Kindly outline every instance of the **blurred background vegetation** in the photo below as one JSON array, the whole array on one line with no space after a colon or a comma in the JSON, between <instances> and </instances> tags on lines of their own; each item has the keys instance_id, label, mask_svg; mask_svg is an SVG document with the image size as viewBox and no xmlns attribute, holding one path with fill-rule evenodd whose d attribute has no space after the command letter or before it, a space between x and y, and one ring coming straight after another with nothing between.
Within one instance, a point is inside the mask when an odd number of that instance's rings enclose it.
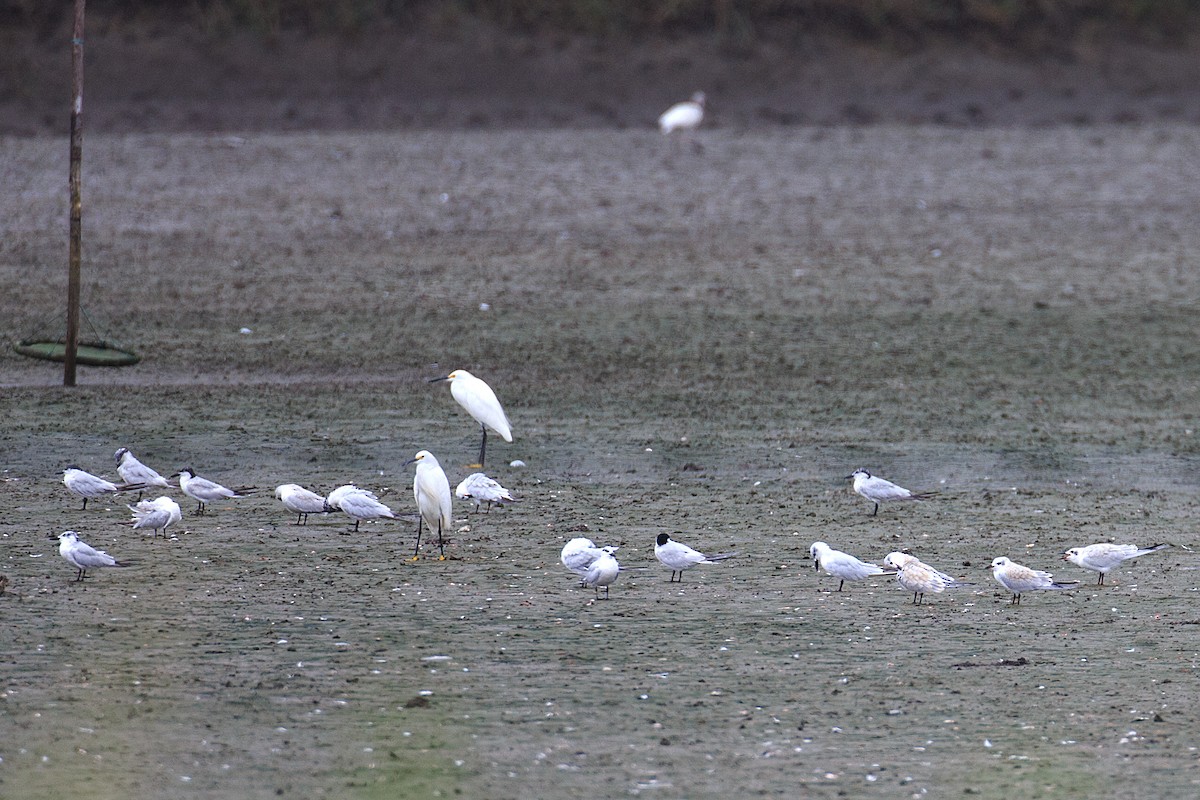
<instances>
[{"instance_id":1,"label":"blurred background vegetation","mask_svg":"<svg viewBox=\"0 0 1200 800\"><path fill-rule=\"evenodd\" d=\"M271 34L287 30L351 36L384 25L407 27L429 25L449 29L475 20L527 32L558 32L607 36L645 36L706 33L753 40L780 30L846 34L869 39L905 41L934 36L966 36L1019 43L1031 40L1069 39L1084 33L1105 32L1163 43L1182 40L1195 31L1200 20L1200 0L88 0L88 13L108 20L138 22L173 20L216 34L232 30L251 30ZM61 29L71 14L71 0L0 0L0 27L34 27L50 33Z\"/></svg>"}]
</instances>

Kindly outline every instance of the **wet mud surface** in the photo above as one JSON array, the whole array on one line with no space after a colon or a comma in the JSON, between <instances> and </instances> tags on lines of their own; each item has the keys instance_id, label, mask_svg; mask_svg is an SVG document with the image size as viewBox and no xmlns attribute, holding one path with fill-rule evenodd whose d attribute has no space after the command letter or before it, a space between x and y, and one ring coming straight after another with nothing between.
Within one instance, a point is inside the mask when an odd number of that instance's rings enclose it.
<instances>
[{"instance_id":1,"label":"wet mud surface","mask_svg":"<svg viewBox=\"0 0 1200 800\"><path fill-rule=\"evenodd\" d=\"M87 142L84 307L107 335L143 356L135 368L81 368L79 388L63 391L60 368L0 350L5 650L0 793L7 797L577 797L581 796L1042 797L1194 797L1200 774L1196 542L1198 199L1193 173L1200 135L1187 126L1138 125L1004 130L885 126L702 131L694 147L642 131L92 136ZM9 341L58 326L65 281L65 141L2 138L0 321ZM478 447L477 429L432 377L459 366L487 379L507 407L517 441L490 440L488 470L522 501L484 515L460 503L445 562L428 541L414 563L415 513L407 457L429 448L457 484ZM166 474L182 468L259 493L191 514L166 541L129 530L123 500L79 504L57 477L68 463L109 477L120 445ZM902 548L972 584L914 605L890 577L838 587L806 557L816 539L873 561ZM271 496L286 481L325 491L348 481L374 489L402 517L353 531L344 516L314 517L302 527ZM562 543L578 535L619 546L623 573L600 601L557 563ZM1176 545L1113 570L1107 587L1060 557L1068 547L1106 540ZM1075 592L1029 594L1018 608L985 568L999 554L1080 582ZM938 499L871 512L841 479L859 465ZM66 529L134 564L76 582L49 537ZM741 554L669 583L652 550L661 531L701 549Z\"/></svg>"}]
</instances>

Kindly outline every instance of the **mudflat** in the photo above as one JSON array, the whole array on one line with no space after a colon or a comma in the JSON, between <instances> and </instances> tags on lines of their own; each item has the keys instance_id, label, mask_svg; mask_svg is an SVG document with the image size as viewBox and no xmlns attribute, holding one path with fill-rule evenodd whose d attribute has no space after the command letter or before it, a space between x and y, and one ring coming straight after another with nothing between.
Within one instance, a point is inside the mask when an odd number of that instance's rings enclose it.
<instances>
[{"instance_id":1,"label":"mudflat","mask_svg":"<svg viewBox=\"0 0 1200 800\"><path fill-rule=\"evenodd\" d=\"M1192 173L1200 138L1193 126L1160 123L972 129L925 125L721 127L673 142L648 129L94 134L86 140L84 309L104 335L143 356L134 368L81 368L78 388L62 390L60 367L0 350L4 516L0 519L7 667L0 716L0 792L7 797L188 797L971 796L1193 798L1198 780L1196 515L1200 189ZM0 138L1 325L8 340L61 326L66 270L65 140ZM491 383L512 419L515 443L489 438L487 467L521 502L483 515L461 502L443 562L429 539L413 562L417 517L406 460L422 448L435 453L456 485L478 450L478 428L431 377L464 367ZM203 517L174 489L186 515L165 541L127 527L129 495L81 506L57 478L67 463L110 477L121 445L166 475L181 468L258 493L212 506ZM901 548L971 584L914 604L891 576L846 584L814 571L807 547L818 539L873 562ZM289 481L323 492L348 481L376 491L401 518L361 525L331 513L299 526L271 493ZM577 535L620 547L621 576L602 601L557 563L561 545ZM1175 546L1116 568L1105 581L1062 560L1066 548L1106 540ZM1016 607L986 568L999 555L1080 583L1072 591L1028 593ZM132 566L96 571L80 584L49 538L69 528ZM843 478L858 466L937 498L871 510ZM660 532L700 549L740 555L689 570L677 585L652 556Z\"/></svg>"}]
</instances>

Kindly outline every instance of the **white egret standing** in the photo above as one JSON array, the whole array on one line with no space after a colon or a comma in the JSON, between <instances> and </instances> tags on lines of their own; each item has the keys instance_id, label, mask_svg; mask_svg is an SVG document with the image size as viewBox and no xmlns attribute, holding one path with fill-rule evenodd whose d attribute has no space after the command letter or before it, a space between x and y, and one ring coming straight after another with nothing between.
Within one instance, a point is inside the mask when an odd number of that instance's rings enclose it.
<instances>
[{"instance_id":1,"label":"white egret standing","mask_svg":"<svg viewBox=\"0 0 1200 800\"><path fill-rule=\"evenodd\" d=\"M677 103L668 108L658 119L658 124L663 135L670 135L674 130L689 131L695 130L703 120L706 98L704 92L696 91L690 100Z\"/></svg>"},{"instance_id":2,"label":"white egret standing","mask_svg":"<svg viewBox=\"0 0 1200 800\"><path fill-rule=\"evenodd\" d=\"M471 466L479 468L484 467L488 427L496 432L507 442L511 443L513 439L508 419L494 392L488 384L465 370L453 370L446 376L430 379L430 383L442 381L449 381L453 398L480 424L482 435L479 463Z\"/></svg>"},{"instance_id":3,"label":"white egret standing","mask_svg":"<svg viewBox=\"0 0 1200 800\"><path fill-rule=\"evenodd\" d=\"M444 531L448 530L452 523L452 495L447 477L437 460L428 450L422 450L401 466L417 463L414 481L414 495L419 510L417 542L412 560L418 560L423 521L430 529L437 528L439 539L440 560L444 560Z\"/></svg>"},{"instance_id":4,"label":"white egret standing","mask_svg":"<svg viewBox=\"0 0 1200 800\"><path fill-rule=\"evenodd\" d=\"M79 540L77 532L68 530L58 536L60 555L78 569L76 581L81 581L85 579L87 570L98 567L122 567L127 565L119 562L113 557Z\"/></svg>"}]
</instances>

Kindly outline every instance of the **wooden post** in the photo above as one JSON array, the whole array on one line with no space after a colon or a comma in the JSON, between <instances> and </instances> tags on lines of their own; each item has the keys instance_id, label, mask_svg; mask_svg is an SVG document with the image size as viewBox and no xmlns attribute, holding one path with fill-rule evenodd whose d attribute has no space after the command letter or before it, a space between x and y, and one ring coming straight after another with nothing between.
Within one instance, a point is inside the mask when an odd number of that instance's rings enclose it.
<instances>
[{"instance_id":1,"label":"wooden post","mask_svg":"<svg viewBox=\"0 0 1200 800\"><path fill-rule=\"evenodd\" d=\"M76 383L76 362L79 333L81 266L81 205L82 113L84 24L85 0L74 0L74 19L72 45L73 101L70 119L70 163L69 170L70 204L69 262L66 342L64 364L64 386L73 387Z\"/></svg>"}]
</instances>

